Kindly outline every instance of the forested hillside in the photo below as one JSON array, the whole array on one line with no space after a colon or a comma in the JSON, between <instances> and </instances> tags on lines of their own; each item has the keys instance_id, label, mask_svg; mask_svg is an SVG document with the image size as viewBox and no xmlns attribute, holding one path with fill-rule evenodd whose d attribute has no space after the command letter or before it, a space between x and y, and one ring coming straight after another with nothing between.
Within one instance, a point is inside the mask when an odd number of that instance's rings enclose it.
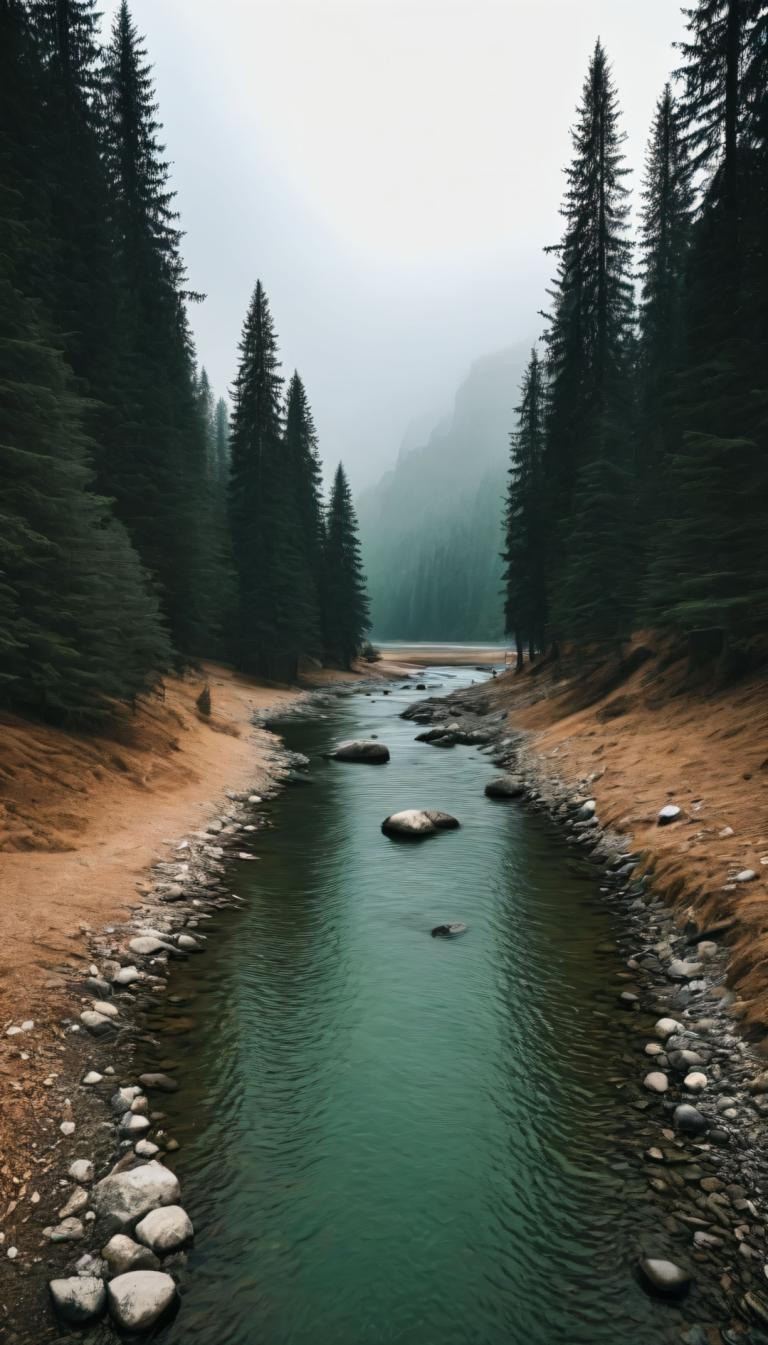
<instances>
[{"instance_id":1,"label":"forested hillside","mask_svg":"<svg viewBox=\"0 0 768 1345\"><path fill-rule=\"evenodd\" d=\"M370 588L374 634L381 639L454 640L494 640L504 635L500 598L503 585L503 543L499 499L504 489L510 416L527 352L524 348L513 348L477 361L457 394L453 413L433 431L425 446L402 451L395 468L360 498L359 507L364 553Z\"/></svg>"},{"instance_id":2,"label":"forested hillside","mask_svg":"<svg viewBox=\"0 0 768 1345\"><path fill-rule=\"evenodd\" d=\"M533 352L522 385L507 501L506 627L532 655L562 641L621 644L634 628L653 623L685 639L693 659L717 657L724 677L764 655L768 616L768 136L768 6L761 0L700 0L686 11L687 33L671 83L660 93L650 134L639 201L639 236L634 240L619 98L604 47L595 45L572 133L573 155L566 172L562 238L549 249L557 259L541 353Z\"/></svg>"},{"instance_id":3,"label":"forested hillside","mask_svg":"<svg viewBox=\"0 0 768 1345\"><path fill-rule=\"evenodd\" d=\"M285 395L267 297L258 283L244 325L230 431L228 403L215 397L193 347L188 306L204 299L189 288L182 255L180 227L146 51L124 0L103 43L95 0L0 0L0 699L0 704L66 724L92 724L157 686L164 672L209 656L232 658L246 671L281 679L295 677L302 656L351 659L368 622L354 512L343 475L337 480L327 532L314 424L302 382L295 374Z\"/></svg>"}]
</instances>

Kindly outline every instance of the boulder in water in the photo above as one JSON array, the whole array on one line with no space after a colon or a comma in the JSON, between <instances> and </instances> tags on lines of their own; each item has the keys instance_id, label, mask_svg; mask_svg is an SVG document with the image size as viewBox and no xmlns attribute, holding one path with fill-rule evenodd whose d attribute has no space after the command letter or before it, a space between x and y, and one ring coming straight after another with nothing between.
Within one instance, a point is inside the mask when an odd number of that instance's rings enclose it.
<instances>
[{"instance_id":1,"label":"boulder in water","mask_svg":"<svg viewBox=\"0 0 768 1345\"><path fill-rule=\"evenodd\" d=\"M507 774L494 778L485 785L485 795L491 798L506 799L517 799L523 797L525 790L521 782L512 775Z\"/></svg>"},{"instance_id":2,"label":"boulder in water","mask_svg":"<svg viewBox=\"0 0 768 1345\"><path fill-rule=\"evenodd\" d=\"M435 927L431 930L432 937L456 937L466 932L468 927L464 922L449 922Z\"/></svg>"},{"instance_id":3,"label":"boulder in water","mask_svg":"<svg viewBox=\"0 0 768 1345\"><path fill-rule=\"evenodd\" d=\"M671 1261L660 1258L643 1258L639 1263L639 1269L642 1282L647 1289L662 1296L675 1298L683 1296L691 1285L691 1276L686 1271Z\"/></svg>"},{"instance_id":4,"label":"boulder in water","mask_svg":"<svg viewBox=\"0 0 768 1345\"><path fill-rule=\"evenodd\" d=\"M108 1287L108 1296L110 1313L119 1326L128 1331L147 1331L172 1305L176 1297L176 1284L169 1274L150 1270L140 1270L123 1274L112 1280Z\"/></svg>"},{"instance_id":5,"label":"boulder in water","mask_svg":"<svg viewBox=\"0 0 768 1345\"><path fill-rule=\"evenodd\" d=\"M387 762L390 758L389 750L384 743L372 740L355 740L342 743L329 753L331 759L346 762L356 762L372 764L379 764Z\"/></svg>"},{"instance_id":6,"label":"boulder in water","mask_svg":"<svg viewBox=\"0 0 768 1345\"><path fill-rule=\"evenodd\" d=\"M458 820L446 813L436 810L427 810L409 809L390 815L382 824L382 830L386 835L411 838L420 838L435 835L439 830L453 829L459 826Z\"/></svg>"}]
</instances>

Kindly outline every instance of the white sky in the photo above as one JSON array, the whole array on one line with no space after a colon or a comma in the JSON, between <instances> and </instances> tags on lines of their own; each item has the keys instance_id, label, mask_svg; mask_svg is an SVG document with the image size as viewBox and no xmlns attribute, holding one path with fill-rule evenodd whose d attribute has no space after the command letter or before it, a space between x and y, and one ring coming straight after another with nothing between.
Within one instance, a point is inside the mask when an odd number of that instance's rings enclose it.
<instances>
[{"instance_id":1,"label":"white sky","mask_svg":"<svg viewBox=\"0 0 768 1345\"><path fill-rule=\"evenodd\" d=\"M569 130L594 41L600 34L612 62L626 123L629 163L639 169L655 101L676 60L670 43L681 36L683 22L676 0L216 0L132 0L132 12L149 48L183 227L191 285L209 296L192 314L199 352L219 393L231 383L242 318L257 275L270 298L286 371L299 367L312 402L327 464L344 458L357 491L392 463L407 425L417 415L442 416L473 358L539 334L552 263L541 248L559 237L562 170L570 155Z\"/></svg>"}]
</instances>

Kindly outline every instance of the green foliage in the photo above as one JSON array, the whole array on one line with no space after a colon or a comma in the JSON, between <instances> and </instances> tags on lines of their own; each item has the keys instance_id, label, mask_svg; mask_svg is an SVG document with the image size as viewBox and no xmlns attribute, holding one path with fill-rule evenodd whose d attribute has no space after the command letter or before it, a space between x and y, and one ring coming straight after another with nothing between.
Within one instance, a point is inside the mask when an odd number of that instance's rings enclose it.
<instances>
[{"instance_id":1,"label":"green foliage","mask_svg":"<svg viewBox=\"0 0 768 1345\"><path fill-rule=\"evenodd\" d=\"M351 494L343 466L339 463L334 480L327 515L325 534L323 637L326 655L331 662L347 669L359 651L370 625L369 609L361 557L356 516Z\"/></svg>"},{"instance_id":2,"label":"green foliage","mask_svg":"<svg viewBox=\"0 0 768 1345\"><path fill-rule=\"evenodd\" d=\"M523 378L520 404L517 409L518 429L511 437L512 452L505 521L505 631L515 635L519 662L526 644L531 658L543 650L547 625L547 580L545 540L546 530L546 500L544 470L546 396L543 369L535 348Z\"/></svg>"}]
</instances>

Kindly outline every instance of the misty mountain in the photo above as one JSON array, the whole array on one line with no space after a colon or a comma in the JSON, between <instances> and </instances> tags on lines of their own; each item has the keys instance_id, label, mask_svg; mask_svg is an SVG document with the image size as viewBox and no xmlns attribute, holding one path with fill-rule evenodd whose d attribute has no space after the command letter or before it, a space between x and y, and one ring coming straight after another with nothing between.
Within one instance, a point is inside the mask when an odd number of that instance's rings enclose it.
<instances>
[{"instance_id":1,"label":"misty mountain","mask_svg":"<svg viewBox=\"0 0 768 1345\"><path fill-rule=\"evenodd\" d=\"M423 445L414 448L412 429L407 433L395 467L361 497L358 505L365 564L372 604L374 639L453 640L499 639L503 634L501 583L502 517L511 430L520 381L530 348L526 343L477 360L457 393L452 413L439 422Z\"/></svg>"}]
</instances>

